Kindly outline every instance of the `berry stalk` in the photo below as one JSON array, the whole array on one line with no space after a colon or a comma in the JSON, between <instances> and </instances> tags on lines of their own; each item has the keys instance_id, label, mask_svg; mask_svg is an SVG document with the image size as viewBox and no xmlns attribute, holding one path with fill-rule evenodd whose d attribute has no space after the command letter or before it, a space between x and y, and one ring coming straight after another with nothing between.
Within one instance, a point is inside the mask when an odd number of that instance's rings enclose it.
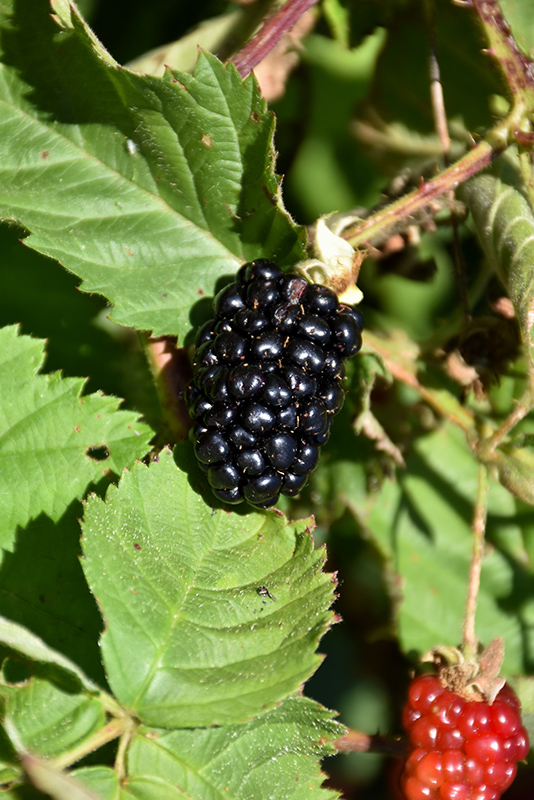
<instances>
[{"instance_id":1,"label":"berry stalk","mask_svg":"<svg viewBox=\"0 0 534 800\"><path fill-rule=\"evenodd\" d=\"M485 532L487 512L487 500L488 490L487 469L484 464L480 464L478 474L478 485L472 525L473 537L473 551L469 579L463 630L463 652L467 660L476 657L478 642L475 631L475 620L478 596L480 585L481 568L484 550Z\"/></svg>"}]
</instances>

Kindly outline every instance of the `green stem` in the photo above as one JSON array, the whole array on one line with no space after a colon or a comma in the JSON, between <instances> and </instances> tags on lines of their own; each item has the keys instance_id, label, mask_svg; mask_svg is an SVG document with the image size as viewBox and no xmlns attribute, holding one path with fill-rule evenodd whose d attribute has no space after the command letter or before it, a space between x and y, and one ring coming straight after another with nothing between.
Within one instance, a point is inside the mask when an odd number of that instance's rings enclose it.
<instances>
[{"instance_id":1,"label":"green stem","mask_svg":"<svg viewBox=\"0 0 534 800\"><path fill-rule=\"evenodd\" d=\"M127 776L127 754L136 726L133 720L130 720L130 724L123 732L120 739L115 762L115 769L118 781L121 782Z\"/></svg>"},{"instance_id":2,"label":"green stem","mask_svg":"<svg viewBox=\"0 0 534 800\"><path fill-rule=\"evenodd\" d=\"M487 511L488 481L487 469L484 464L480 464L478 474L478 486L472 524L473 540L473 551L470 571L463 630L463 654L467 660L475 659L478 642L475 631L475 621L480 582L481 570L484 551L485 534Z\"/></svg>"}]
</instances>

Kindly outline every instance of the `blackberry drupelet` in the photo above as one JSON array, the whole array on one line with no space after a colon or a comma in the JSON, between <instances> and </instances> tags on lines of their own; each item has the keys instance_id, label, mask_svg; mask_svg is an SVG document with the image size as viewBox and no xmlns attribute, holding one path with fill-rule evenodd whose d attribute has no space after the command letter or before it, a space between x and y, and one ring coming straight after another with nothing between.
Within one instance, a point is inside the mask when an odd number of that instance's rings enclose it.
<instances>
[{"instance_id":1,"label":"blackberry drupelet","mask_svg":"<svg viewBox=\"0 0 534 800\"><path fill-rule=\"evenodd\" d=\"M245 500L256 507L265 508L275 505L281 493L292 497L299 493L318 461L320 445L327 441L333 416L339 412L343 403L344 361L360 350L362 321L360 310L339 302L335 293L326 287L310 283L301 276L286 274L268 259L258 259L241 267L236 281L223 289L214 300L215 317L204 324L197 333L193 363L193 380L184 394L194 425L191 430L196 456L216 496L227 503L240 503Z\"/></svg>"}]
</instances>

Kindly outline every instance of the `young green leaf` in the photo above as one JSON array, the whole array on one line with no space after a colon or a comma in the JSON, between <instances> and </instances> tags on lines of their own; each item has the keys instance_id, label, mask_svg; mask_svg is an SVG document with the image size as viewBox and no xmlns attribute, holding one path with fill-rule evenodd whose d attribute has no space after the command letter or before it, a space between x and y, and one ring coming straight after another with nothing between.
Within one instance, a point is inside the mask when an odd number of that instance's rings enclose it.
<instances>
[{"instance_id":1,"label":"young green leaf","mask_svg":"<svg viewBox=\"0 0 534 800\"><path fill-rule=\"evenodd\" d=\"M132 710L147 724L170 727L207 725L242 722L270 707L302 684L317 668L321 659L315 652L318 641L331 624L332 576L321 572L325 552L314 552L309 523L288 523L279 512L239 514L213 509L190 486L186 472L177 470L170 452L166 451L148 468L140 464L124 475L118 489L110 486L105 503L95 496L88 500L83 526L84 571L101 609L107 627L102 637L102 653L108 679L117 699Z\"/></svg>"},{"instance_id":2,"label":"young green leaf","mask_svg":"<svg viewBox=\"0 0 534 800\"><path fill-rule=\"evenodd\" d=\"M71 5L56 3L59 16L50 18L48 0L20 0L0 6L1 39L0 100L4 108L0 155L2 178L0 189L0 216L28 228L27 245L56 259L83 279L82 289L103 294L114 304L113 319L125 325L183 337L190 326L190 307L204 295L213 295L219 277L234 273L238 263L266 254L289 264L303 255L303 231L295 227L282 206L279 181L274 173L273 115L269 113L253 78L242 81L236 70L206 53L200 56L194 76L168 71L163 79L141 76L114 65Z\"/></svg>"},{"instance_id":3,"label":"young green leaf","mask_svg":"<svg viewBox=\"0 0 534 800\"><path fill-rule=\"evenodd\" d=\"M26 336L19 336L15 325L0 330L0 492L3 498L0 510L0 546L11 549L17 526L24 526L42 512L57 521L72 501L81 498L89 485L101 479L105 470L118 474L146 453L152 433L148 426L138 422L134 413L119 410L120 400L96 394L80 397L84 379L63 379L60 374L38 375L43 359L43 342Z\"/></svg>"}]
</instances>

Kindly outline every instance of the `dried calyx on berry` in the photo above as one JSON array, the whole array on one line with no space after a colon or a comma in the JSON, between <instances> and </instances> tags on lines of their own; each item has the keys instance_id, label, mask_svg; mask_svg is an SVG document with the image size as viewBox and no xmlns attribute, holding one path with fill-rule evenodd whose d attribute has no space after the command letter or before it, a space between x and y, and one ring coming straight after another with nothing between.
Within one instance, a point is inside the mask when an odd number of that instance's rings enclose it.
<instances>
[{"instance_id":1,"label":"dried calyx on berry","mask_svg":"<svg viewBox=\"0 0 534 800\"><path fill-rule=\"evenodd\" d=\"M409 737L409 749L400 785L407 800L498 800L515 778L518 762L525 758L529 750L528 734L522 724L520 703L513 689L497 676L496 663L502 661L497 651L502 651L502 640L495 640L478 659L465 660L460 650L439 648L432 654L438 673L418 676L410 684L407 702L403 711L403 725Z\"/></svg>"},{"instance_id":2,"label":"dried calyx on berry","mask_svg":"<svg viewBox=\"0 0 534 800\"><path fill-rule=\"evenodd\" d=\"M281 493L292 497L300 492L317 463L320 447L329 437L332 418L341 409L344 398L344 361L361 349L362 318L357 308L339 302L335 293L323 285L313 284L297 274L287 274L269 260L258 259L241 267L235 282L225 287L214 299L214 316L197 331L193 361L193 379L186 391L186 399L194 425L191 431L196 456L216 496L227 503L239 503L245 500L256 507L265 508L275 505Z\"/></svg>"}]
</instances>

